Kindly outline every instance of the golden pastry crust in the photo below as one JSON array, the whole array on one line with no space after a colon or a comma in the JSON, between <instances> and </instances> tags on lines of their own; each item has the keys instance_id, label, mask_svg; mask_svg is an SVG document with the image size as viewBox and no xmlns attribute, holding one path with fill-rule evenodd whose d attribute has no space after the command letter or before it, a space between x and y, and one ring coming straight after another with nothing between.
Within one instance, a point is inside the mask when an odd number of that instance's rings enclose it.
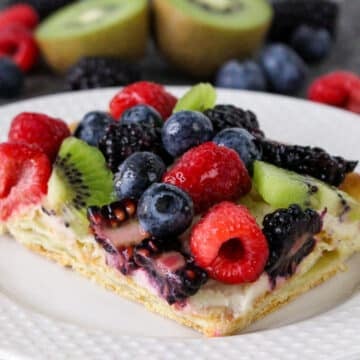
<instances>
[{"instance_id":1,"label":"golden pastry crust","mask_svg":"<svg viewBox=\"0 0 360 360\"><path fill-rule=\"evenodd\" d=\"M348 173L340 187L341 190L347 193L355 199L360 202L360 174L358 173Z\"/></svg>"},{"instance_id":2,"label":"golden pastry crust","mask_svg":"<svg viewBox=\"0 0 360 360\"><path fill-rule=\"evenodd\" d=\"M240 315L235 316L224 307L214 308L200 315L177 310L174 306L170 306L163 300L146 289L138 285L129 277L124 276L117 271L106 266L99 257L96 261L88 262L79 262L78 259L70 257L65 253L61 254L48 251L41 246L33 244L24 244L30 249L39 254L57 262L62 265L71 268L109 290L113 291L125 298L142 304L149 310L174 320L186 326L191 327L209 337L229 335L240 331L254 322L277 310L284 305L335 275L339 271L345 268L341 259L336 257L324 267L320 267L318 271L313 271L310 276L294 276L283 286L258 298L250 310Z\"/></svg>"}]
</instances>

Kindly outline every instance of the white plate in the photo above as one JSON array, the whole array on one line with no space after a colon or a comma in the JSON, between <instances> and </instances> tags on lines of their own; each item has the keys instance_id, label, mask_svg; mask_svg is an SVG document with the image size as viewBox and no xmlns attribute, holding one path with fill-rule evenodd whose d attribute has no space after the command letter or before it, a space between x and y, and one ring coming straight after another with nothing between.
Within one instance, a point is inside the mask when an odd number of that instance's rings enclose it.
<instances>
[{"instance_id":1,"label":"white plate","mask_svg":"<svg viewBox=\"0 0 360 360\"><path fill-rule=\"evenodd\" d=\"M2 236L0 240L0 358L59 359L143 359L147 357L151 359L278 359L360 359L360 256L353 257L349 263L349 271L339 275L280 310L255 324L242 335L216 339L206 339L193 331L145 310L142 306L129 302L101 288L76 274L27 251L11 239ZM360 117L343 111L288 98L247 92L219 91L219 103L231 103L254 111L258 116L262 127L268 135L276 139L302 144L320 145L335 154L359 160ZM85 112L96 109L105 109L116 89L107 89L50 96L6 106L0 110L0 140L5 141L9 123L13 116L22 111L34 111L60 117L70 122L80 119ZM177 94L181 94L185 89L171 88Z\"/></svg>"}]
</instances>

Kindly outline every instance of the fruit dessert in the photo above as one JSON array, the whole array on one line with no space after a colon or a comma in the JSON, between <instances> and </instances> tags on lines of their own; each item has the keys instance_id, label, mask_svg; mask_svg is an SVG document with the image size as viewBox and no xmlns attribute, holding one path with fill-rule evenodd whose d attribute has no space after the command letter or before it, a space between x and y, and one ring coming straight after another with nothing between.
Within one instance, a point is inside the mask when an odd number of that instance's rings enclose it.
<instances>
[{"instance_id":1,"label":"fruit dessert","mask_svg":"<svg viewBox=\"0 0 360 360\"><path fill-rule=\"evenodd\" d=\"M11 124L8 142L0 144L0 228L28 248L78 272L126 298L141 303L149 309L210 336L220 336L235 333L346 268L346 260L360 248L360 175L354 172L358 162L331 155L320 148L279 143L267 137L261 129L255 113L232 105L216 104L216 91L209 84L199 84L178 99L158 84L139 82L124 88L110 101L110 112L94 111L86 114L72 134L64 122L42 114L20 113Z\"/></svg>"}]
</instances>

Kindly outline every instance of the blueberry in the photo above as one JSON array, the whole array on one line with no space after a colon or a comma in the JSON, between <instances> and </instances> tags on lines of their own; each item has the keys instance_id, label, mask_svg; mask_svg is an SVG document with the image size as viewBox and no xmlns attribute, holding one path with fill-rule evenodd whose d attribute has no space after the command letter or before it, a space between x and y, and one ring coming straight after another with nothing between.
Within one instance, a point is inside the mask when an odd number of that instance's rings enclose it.
<instances>
[{"instance_id":1,"label":"blueberry","mask_svg":"<svg viewBox=\"0 0 360 360\"><path fill-rule=\"evenodd\" d=\"M0 97L5 98L11 98L19 95L24 85L24 75L17 65L10 60L6 58L2 57L0 60Z\"/></svg>"},{"instance_id":2,"label":"blueberry","mask_svg":"<svg viewBox=\"0 0 360 360\"><path fill-rule=\"evenodd\" d=\"M218 72L216 78L216 86L220 87L229 88L252 90L259 91L266 91L266 79L262 69L256 62L252 61L246 61L242 63L235 60L231 60L223 65Z\"/></svg>"},{"instance_id":3,"label":"blueberry","mask_svg":"<svg viewBox=\"0 0 360 360\"><path fill-rule=\"evenodd\" d=\"M191 224L194 215L193 202L187 193L173 185L162 183L157 183L150 186L144 193L140 199L138 205L137 214L141 227L152 236L162 238L169 236L176 236L182 234Z\"/></svg>"},{"instance_id":4,"label":"blueberry","mask_svg":"<svg viewBox=\"0 0 360 360\"><path fill-rule=\"evenodd\" d=\"M283 94L293 94L300 90L304 83L307 71L307 67L303 61L292 49L285 45L279 44L274 44L266 47L261 54L260 59L260 63L264 70L272 91Z\"/></svg>"},{"instance_id":5,"label":"blueberry","mask_svg":"<svg viewBox=\"0 0 360 360\"><path fill-rule=\"evenodd\" d=\"M325 58L330 52L332 45L332 38L329 32L325 29L318 29L305 25L300 25L296 30L293 35L291 39L291 45L305 61L310 62L314 62L319 61Z\"/></svg>"},{"instance_id":6,"label":"blueberry","mask_svg":"<svg viewBox=\"0 0 360 360\"><path fill-rule=\"evenodd\" d=\"M210 120L202 113L194 111L179 111L171 116L164 124L162 131L162 139L163 145L167 152L174 157L179 156L191 148L199 145L212 139L213 133L213 126Z\"/></svg>"},{"instance_id":7,"label":"blueberry","mask_svg":"<svg viewBox=\"0 0 360 360\"><path fill-rule=\"evenodd\" d=\"M217 134L213 140L216 144L228 147L236 151L249 170L251 170L252 165L255 160L259 160L261 157L261 151L254 141L255 137L246 130L241 128L229 128L223 130Z\"/></svg>"},{"instance_id":8,"label":"blueberry","mask_svg":"<svg viewBox=\"0 0 360 360\"><path fill-rule=\"evenodd\" d=\"M100 139L105 135L105 131L108 126L115 121L108 113L100 111L93 111L86 114L83 118L75 131L74 135L79 138L86 142L90 145L94 146L98 146Z\"/></svg>"},{"instance_id":9,"label":"blueberry","mask_svg":"<svg viewBox=\"0 0 360 360\"><path fill-rule=\"evenodd\" d=\"M160 157L150 152L136 152L130 156L119 166L119 170L115 175L115 189L117 196L120 200L129 199L138 200L147 188L152 184L160 181L166 169L166 167Z\"/></svg>"},{"instance_id":10,"label":"blueberry","mask_svg":"<svg viewBox=\"0 0 360 360\"><path fill-rule=\"evenodd\" d=\"M148 125L152 127L157 127L161 128L163 124L163 120L161 116L158 111L156 111L153 107L145 105L137 105L125 111L121 117L120 120L122 124L128 124L137 123L141 125Z\"/></svg>"}]
</instances>

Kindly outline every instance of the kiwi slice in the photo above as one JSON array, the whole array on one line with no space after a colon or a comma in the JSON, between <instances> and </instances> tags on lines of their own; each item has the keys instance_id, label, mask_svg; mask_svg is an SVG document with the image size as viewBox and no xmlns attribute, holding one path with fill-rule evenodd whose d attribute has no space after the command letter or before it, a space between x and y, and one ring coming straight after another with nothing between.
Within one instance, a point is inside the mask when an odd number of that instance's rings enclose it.
<instances>
[{"instance_id":1,"label":"kiwi slice","mask_svg":"<svg viewBox=\"0 0 360 360\"><path fill-rule=\"evenodd\" d=\"M56 71L63 72L78 61L82 56L111 56L120 57L127 60L131 60L141 57L145 51L148 35L148 4L147 0L84 0L67 6L59 10L41 23L36 32L36 39L47 62Z\"/></svg>"},{"instance_id":2,"label":"kiwi slice","mask_svg":"<svg viewBox=\"0 0 360 360\"><path fill-rule=\"evenodd\" d=\"M253 182L258 192L266 202L275 208L286 208L292 204L298 204L304 208L309 207L321 211L325 210L331 214L342 218L346 217L351 220L360 220L360 203L347 194L316 179L309 176L304 176L275 166L261 161L254 161L254 169Z\"/></svg>"},{"instance_id":3,"label":"kiwi slice","mask_svg":"<svg viewBox=\"0 0 360 360\"><path fill-rule=\"evenodd\" d=\"M267 0L153 0L157 44L165 56L177 67L195 76L204 77L212 75L220 65L231 58L244 58L253 54L261 45L271 23L272 15L272 9Z\"/></svg>"},{"instance_id":4,"label":"kiwi slice","mask_svg":"<svg viewBox=\"0 0 360 360\"><path fill-rule=\"evenodd\" d=\"M202 112L206 110L214 107L216 103L217 95L216 91L212 85L208 83L201 83L194 86L181 97L178 101L175 107L173 113L185 110L198 111Z\"/></svg>"},{"instance_id":5,"label":"kiwi slice","mask_svg":"<svg viewBox=\"0 0 360 360\"><path fill-rule=\"evenodd\" d=\"M114 199L113 190L113 177L111 172L107 167L105 159L101 152L97 149L74 137L70 137L65 139L59 151L48 185L47 206L50 211L62 216L67 223L78 231L86 231L88 227L86 214L88 206L100 206L111 203Z\"/></svg>"}]
</instances>

